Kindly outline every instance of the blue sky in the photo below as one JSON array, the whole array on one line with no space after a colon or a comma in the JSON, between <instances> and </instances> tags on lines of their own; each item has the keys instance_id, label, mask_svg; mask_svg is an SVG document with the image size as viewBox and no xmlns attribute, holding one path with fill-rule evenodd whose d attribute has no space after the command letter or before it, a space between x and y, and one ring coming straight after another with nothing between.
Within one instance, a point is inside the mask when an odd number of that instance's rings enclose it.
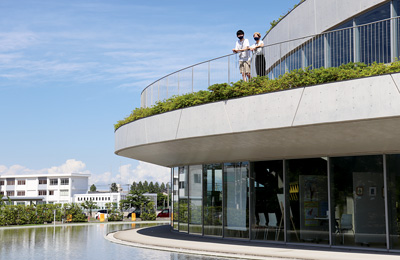
<instances>
[{"instance_id":1,"label":"blue sky","mask_svg":"<svg viewBox=\"0 0 400 260\"><path fill-rule=\"evenodd\" d=\"M140 92L149 84L168 73L193 64L230 53L236 41L236 31L241 28L252 43L252 32L258 31L264 34L269 28L269 22L278 18L296 4L300 0L228 1L157 1L115 0L111 1L93 0L56 0L0 0L0 174L15 174L77 172L92 173L90 182L100 186L115 182L124 184L142 180L165 182L169 181L168 169L114 155L114 124L125 117L136 107L140 107Z\"/></svg>"}]
</instances>

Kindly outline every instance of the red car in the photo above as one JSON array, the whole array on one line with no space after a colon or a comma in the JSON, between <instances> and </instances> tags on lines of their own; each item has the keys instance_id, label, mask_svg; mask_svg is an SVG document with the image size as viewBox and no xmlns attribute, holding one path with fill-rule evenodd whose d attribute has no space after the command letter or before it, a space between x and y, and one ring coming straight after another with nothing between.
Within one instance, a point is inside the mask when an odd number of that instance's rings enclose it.
<instances>
[{"instance_id":1,"label":"red car","mask_svg":"<svg viewBox=\"0 0 400 260\"><path fill-rule=\"evenodd\" d=\"M165 209L161 211L157 216L159 218L165 218L170 217L169 209Z\"/></svg>"}]
</instances>

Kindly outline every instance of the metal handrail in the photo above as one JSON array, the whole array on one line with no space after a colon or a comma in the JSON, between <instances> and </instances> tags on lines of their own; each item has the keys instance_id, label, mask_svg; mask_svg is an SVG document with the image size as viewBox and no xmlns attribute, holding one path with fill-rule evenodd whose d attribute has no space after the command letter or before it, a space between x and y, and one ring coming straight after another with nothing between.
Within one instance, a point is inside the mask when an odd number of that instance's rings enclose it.
<instances>
[{"instance_id":1,"label":"metal handrail","mask_svg":"<svg viewBox=\"0 0 400 260\"><path fill-rule=\"evenodd\" d=\"M291 70L290 66L297 68L303 68L311 65L314 69L322 66L329 67L331 66L330 62L334 63L333 59L345 61L343 63L362 61L366 63L371 62L367 58L373 57L372 59L379 62L380 56L384 56L389 53L391 62L397 56L398 50L396 41L398 31L393 28L400 28L399 17L394 17L365 24L330 31L319 34L315 34L270 44L265 44L262 49L267 65L264 64L262 69L270 78L274 78L282 74ZM241 78L238 68L236 53L229 54L191 65L163 76L147 86L141 93L141 107L147 107L153 105L157 102L168 98L174 95L193 92L195 84L202 80L207 81L207 84L201 83L202 87L197 90L204 89L204 85L210 86L213 83L228 83ZM195 68L201 70L205 64L208 64L208 68L203 68L203 72L208 69L208 76L203 76L196 78L194 75ZM218 65L217 62L223 62L223 66L227 66L218 74L211 70L211 65ZM368 32L372 31L376 34L374 39L372 35L361 39L357 38L361 34L363 30ZM333 50L330 44L336 45L338 42L348 49ZM254 54L251 61L252 74L253 76L257 74L255 70L255 56ZM373 44L374 53L365 53L365 49L370 47ZM187 73L190 80L185 81L181 79L181 74ZM226 73L223 80L211 80L212 75L217 78ZM331 58L332 50L340 54ZM181 89L191 85L190 91L185 91ZM175 87L173 85L174 77L178 77ZM298 55L297 58L290 59L290 55ZM313 60L305 62L307 55ZM317 64L315 60L318 58L324 61L317 60L322 64ZM236 77L231 71L235 67ZM391 48L388 47L389 43L385 37L389 38ZM364 49L364 53L359 53L362 46ZM163 80L166 80L166 84L160 86ZM277 72L274 72L278 66L281 66ZM348 60L341 57L347 55ZM380 26L380 32L375 29ZM349 34L344 37L344 32ZM273 55L268 55L269 50ZM312 49L309 53L307 48ZM235 56L235 60L230 58ZM381 52L389 52L381 54ZM166 95L162 94L166 91ZM317 54L321 56L316 57Z\"/></svg>"}]
</instances>

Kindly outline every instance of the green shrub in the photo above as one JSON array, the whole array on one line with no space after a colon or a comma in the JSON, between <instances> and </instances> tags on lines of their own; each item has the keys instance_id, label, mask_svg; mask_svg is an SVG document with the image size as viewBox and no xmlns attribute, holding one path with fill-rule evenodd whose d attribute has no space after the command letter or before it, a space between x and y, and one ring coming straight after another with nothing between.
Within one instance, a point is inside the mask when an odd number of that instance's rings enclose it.
<instances>
[{"instance_id":1,"label":"green shrub","mask_svg":"<svg viewBox=\"0 0 400 260\"><path fill-rule=\"evenodd\" d=\"M335 67L313 69L307 68L295 70L284 74L276 79L270 79L266 76L256 77L252 78L249 82L239 81L231 84L225 83L211 85L208 90L185 94L180 96L174 96L166 100L157 102L153 107L134 109L130 115L126 118L117 122L114 126L115 130L128 123L139 119L183 108L214 102L253 95L267 93L301 87L353 79L400 72L400 62L396 61L388 65L381 63L374 63L368 66L363 63L350 63Z\"/></svg>"}]
</instances>

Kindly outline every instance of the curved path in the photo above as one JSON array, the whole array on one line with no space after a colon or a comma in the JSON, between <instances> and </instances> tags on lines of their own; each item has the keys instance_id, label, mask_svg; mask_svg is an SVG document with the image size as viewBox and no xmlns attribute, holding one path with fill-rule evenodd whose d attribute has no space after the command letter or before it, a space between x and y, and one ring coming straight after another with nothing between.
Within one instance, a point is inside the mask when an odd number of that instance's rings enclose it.
<instances>
[{"instance_id":1,"label":"curved path","mask_svg":"<svg viewBox=\"0 0 400 260\"><path fill-rule=\"evenodd\" d=\"M399 260L400 256L396 254L369 252L368 253L357 250L343 250L328 248L322 248L310 247L306 245L302 246L293 246L278 244L273 245L269 244L235 240L226 240L215 238L204 237L172 232L169 225L163 225L154 227L121 231L107 234L105 238L112 242L129 246L168 251L187 254L194 254L219 257L224 257L244 259L296 259L319 260L377 260Z\"/></svg>"}]
</instances>

